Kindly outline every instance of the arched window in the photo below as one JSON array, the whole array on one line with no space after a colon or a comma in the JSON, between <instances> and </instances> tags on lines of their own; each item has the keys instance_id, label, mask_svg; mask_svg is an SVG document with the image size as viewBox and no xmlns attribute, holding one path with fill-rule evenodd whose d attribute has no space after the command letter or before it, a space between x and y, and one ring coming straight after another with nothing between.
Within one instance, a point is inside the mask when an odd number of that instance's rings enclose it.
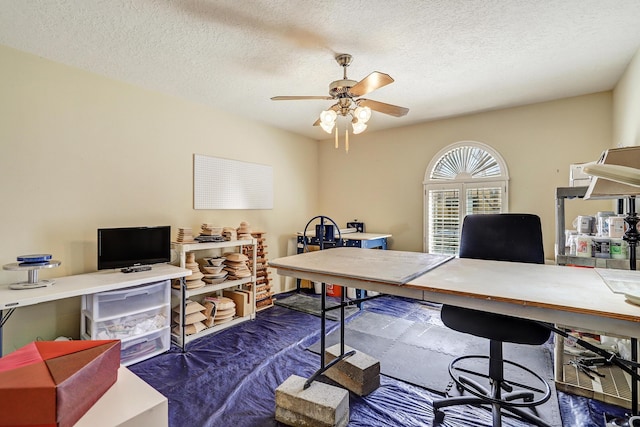
<instances>
[{"instance_id":1,"label":"arched window","mask_svg":"<svg viewBox=\"0 0 640 427\"><path fill-rule=\"evenodd\" d=\"M506 164L500 154L487 145L472 141L463 141L449 145L436 154L426 169L424 181L424 251L434 253L457 255L458 251L460 231L463 219L468 214L508 212L508 172Z\"/></svg>"}]
</instances>

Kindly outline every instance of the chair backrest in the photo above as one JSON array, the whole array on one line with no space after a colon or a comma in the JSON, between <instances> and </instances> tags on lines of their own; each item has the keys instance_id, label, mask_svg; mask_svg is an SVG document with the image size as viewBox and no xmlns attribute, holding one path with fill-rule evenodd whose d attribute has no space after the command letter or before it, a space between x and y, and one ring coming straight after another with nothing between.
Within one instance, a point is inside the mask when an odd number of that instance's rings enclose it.
<instances>
[{"instance_id":1,"label":"chair backrest","mask_svg":"<svg viewBox=\"0 0 640 427\"><path fill-rule=\"evenodd\" d=\"M467 215L464 220L461 235L459 250L459 258L470 258L490 260L535 263L544 264L544 253L540 218L536 215L530 214L509 213L507 214L479 214Z\"/></svg>"}]
</instances>

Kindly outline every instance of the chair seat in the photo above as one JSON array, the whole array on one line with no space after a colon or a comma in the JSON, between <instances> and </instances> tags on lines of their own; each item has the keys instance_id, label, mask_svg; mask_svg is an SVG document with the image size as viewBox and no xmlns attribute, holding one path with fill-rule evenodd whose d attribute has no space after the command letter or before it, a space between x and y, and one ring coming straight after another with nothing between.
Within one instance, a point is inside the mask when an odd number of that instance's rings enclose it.
<instances>
[{"instance_id":1,"label":"chair seat","mask_svg":"<svg viewBox=\"0 0 640 427\"><path fill-rule=\"evenodd\" d=\"M524 319L459 307L444 305L441 312L441 319L446 326L457 331L497 341L521 344L538 345L543 344L548 341L551 333L549 329L536 322Z\"/></svg>"}]
</instances>

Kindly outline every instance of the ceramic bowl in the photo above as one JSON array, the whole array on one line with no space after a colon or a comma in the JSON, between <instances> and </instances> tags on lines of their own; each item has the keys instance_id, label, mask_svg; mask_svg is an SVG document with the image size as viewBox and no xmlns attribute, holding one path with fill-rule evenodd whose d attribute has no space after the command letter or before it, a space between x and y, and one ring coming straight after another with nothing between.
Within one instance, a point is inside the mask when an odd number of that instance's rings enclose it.
<instances>
[{"instance_id":1,"label":"ceramic bowl","mask_svg":"<svg viewBox=\"0 0 640 427\"><path fill-rule=\"evenodd\" d=\"M216 274L221 272L224 267L223 265L218 266L204 265L202 267L203 271L209 274Z\"/></svg>"},{"instance_id":2,"label":"ceramic bowl","mask_svg":"<svg viewBox=\"0 0 640 427\"><path fill-rule=\"evenodd\" d=\"M210 266L217 267L221 266L226 259L225 257L218 257L214 258L205 258L206 263Z\"/></svg>"}]
</instances>

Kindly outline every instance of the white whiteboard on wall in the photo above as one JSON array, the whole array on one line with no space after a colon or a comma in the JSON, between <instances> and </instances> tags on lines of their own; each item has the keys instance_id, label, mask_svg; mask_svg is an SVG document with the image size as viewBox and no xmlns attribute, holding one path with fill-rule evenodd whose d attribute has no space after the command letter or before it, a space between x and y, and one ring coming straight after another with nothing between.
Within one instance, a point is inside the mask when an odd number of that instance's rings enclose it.
<instances>
[{"instance_id":1,"label":"white whiteboard on wall","mask_svg":"<svg viewBox=\"0 0 640 427\"><path fill-rule=\"evenodd\" d=\"M271 166L234 160L206 156L194 154L194 209L273 209L273 170Z\"/></svg>"}]
</instances>

